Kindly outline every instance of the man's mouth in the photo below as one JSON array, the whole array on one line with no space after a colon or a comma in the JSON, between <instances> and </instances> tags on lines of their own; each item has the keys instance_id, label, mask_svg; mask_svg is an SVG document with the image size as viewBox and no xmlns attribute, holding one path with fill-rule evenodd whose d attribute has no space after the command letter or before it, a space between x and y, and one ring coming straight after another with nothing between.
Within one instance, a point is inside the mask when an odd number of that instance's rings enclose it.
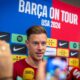
<instances>
[{"instance_id":1,"label":"man's mouth","mask_svg":"<svg viewBox=\"0 0 80 80\"><path fill-rule=\"evenodd\" d=\"M43 54L44 53L36 53L38 57L41 57Z\"/></svg>"}]
</instances>

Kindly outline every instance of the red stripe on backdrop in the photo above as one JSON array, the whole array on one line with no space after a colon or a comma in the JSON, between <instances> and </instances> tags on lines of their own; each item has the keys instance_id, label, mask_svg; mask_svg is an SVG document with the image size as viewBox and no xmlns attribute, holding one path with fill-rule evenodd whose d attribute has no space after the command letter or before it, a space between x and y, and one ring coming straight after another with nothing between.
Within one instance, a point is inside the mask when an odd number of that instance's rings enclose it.
<instances>
[{"instance_id":1,"label":"red stripe on backdrop","mask_svg":"<svg viewBox=\"0 0 80 80\"><path fill-rule=\"evenodd\" d=\"M61 25L60 24L60 29L57 29L53 27L51 30L51 38L54 38L62 40L73 41L78 41L79 43L80 39L80 8L78 8L74 6L72 6L68 4L61 2L58 0L53 0L52 4L53 2L52 6L53 4L53 8L55 8L59 9L60 13L59 18L59 20L52 19L53 23L55 21L60 23ZM72 19L74 23L70 24L68 21L68 23L64 21L62 21L62 17L65 16L62 14L65 14L68 13L72 15L73 15L73 19ZM65 13L62 13L63 10ZM75 16L75 15L77 15L76 19ZM70 15L69 18L70 20Z\"/></svg>"}]
</instances>

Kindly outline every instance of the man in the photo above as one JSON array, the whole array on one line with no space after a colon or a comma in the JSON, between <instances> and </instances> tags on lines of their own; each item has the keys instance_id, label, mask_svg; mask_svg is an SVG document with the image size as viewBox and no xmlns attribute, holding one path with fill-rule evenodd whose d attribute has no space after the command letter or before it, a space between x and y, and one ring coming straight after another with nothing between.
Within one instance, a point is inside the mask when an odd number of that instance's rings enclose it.
<instances>
[{"instance_id":1,"label":"man","mask_svg":"<svg viewBox=\"0 0 80 80\"><path fill-rule=\"evenodd\" d=\"M16 77L15 76L16 73L18 80L45 80L46 75L45 73L46 61L43 61L42 58L46 48L46 42L47 36L45 30L41 29L43 27L38 26L34 26L36 27L33 27L33 29L31 29L32 27L28 30L27 35L28 35L28 39L27 39L26 43L28 50L28 54L29 54L28 58L25 59L15 63L14 66L14 75L12 74L13 70L12 71L13 65L12 67L13 62L12 64L12 59L10 49L9 44L4 41L1 41L0 39L0 80L14 80L16 79L12 79L12 76ZM76 69L74 68L70 71L72 71L71 73L72 77L77 78L79 78L79 79L74 79L76 80L80 80L80 76L79 73L80 75L80 69ZM38 74L36 79L36 75L36 71L37 73L37 74ZM71 79L66 79L69 80L73 80ZM37 71L37 67L38 69L38 73Z\"/></svg>"},{"instance_id":2,"label":"man","mask_svg":"<svg viewBox=\"0 0 80 80\"><path fill-rule=\"evenodd\" d=\"M47 34L44 28L40 26L33 26L29 28L26 33L27 34L27 38L26 45L28 49L28 57L25 59L19 61L15 63L14 62L13 73L13 80L21 79L24 80L36 80L36 77L38 65L40 62L41 61L42 61L43 56L45 52L46 48Z\"/></svg>"}]
</instances>

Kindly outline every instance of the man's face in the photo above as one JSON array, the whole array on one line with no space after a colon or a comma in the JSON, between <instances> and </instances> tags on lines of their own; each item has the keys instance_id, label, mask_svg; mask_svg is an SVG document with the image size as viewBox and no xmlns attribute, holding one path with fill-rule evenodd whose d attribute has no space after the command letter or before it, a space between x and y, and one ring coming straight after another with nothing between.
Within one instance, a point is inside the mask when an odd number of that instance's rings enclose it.
<instances>
[{"instance_id":1,"label":"man's face","mask_svg":"<svg viewBox=\"0 0 80 80\"><path fill-rule=\"evenodd\" d=\"M41 60L43 56L46 49L46 44L47 38L46 34L42 33L40 34L34 34L30 35L29 40L27 40L26 46L27 44L28 52L29 56L32 56L30 57L36 60Z\"/></svg>"}]
</instances>

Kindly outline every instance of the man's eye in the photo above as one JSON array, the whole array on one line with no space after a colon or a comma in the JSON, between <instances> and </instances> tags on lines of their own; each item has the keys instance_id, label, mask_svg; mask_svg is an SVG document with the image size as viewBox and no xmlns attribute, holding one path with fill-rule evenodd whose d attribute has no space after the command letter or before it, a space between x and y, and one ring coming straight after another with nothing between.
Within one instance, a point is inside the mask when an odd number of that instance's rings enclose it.
<instances>
[{"instance_id":1,"label":"man's eye","mask_svg":"<svg viewBox=\"0 0 80 80\"><path fill-rule=\"evenodd\" d=\"M42 42L42 45L46 45L46 42Z\"/></svg>"},{"instance_id":2,"label":"man's eye","mask_svg":"<svg viewBox=\"0 0 80 80\"><path fill-rule=\"evenodd\" d=\"M33 42L34 45L37 45L39 43L37 42Z\"/></svg>"}]
</instances>

